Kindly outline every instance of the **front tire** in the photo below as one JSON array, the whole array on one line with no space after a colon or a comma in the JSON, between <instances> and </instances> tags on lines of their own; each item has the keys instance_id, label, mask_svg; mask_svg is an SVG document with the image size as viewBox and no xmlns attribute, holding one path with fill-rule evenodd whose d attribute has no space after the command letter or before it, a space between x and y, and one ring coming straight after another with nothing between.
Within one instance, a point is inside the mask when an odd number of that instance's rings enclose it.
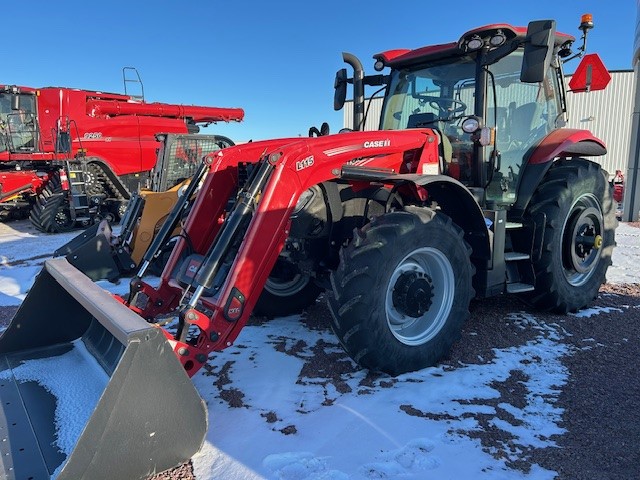
<instances>
[{"instance_id":1,"label":"front tire","mask_svg":"<svg viewBox=\"0 0 640 480\"><path fill-rule=\"evenodd\" d=\"M453 343L459 338L462 325L469 315L469 303L474 294L472 279L474 269L470 260L471 249L464 240L462 231L445 214L426 208L406 207L404 211L387 213L377 218L357 232L352 243L341 251L339 268L331 275L332 293L329 297L329 305L333 318L332 327L346 351L361 366L395 375L432 366L448 353Z\"/></svg>"},{"instance_id":2,"label":"front tire","mask_svg":"<svg viewBox=\"0 0 640 480\"><path fill-rule=\"evenodd\" d=\"M574 312L585 307L596 297L600 287L604 283L607 269L611 263L611 256L615 241L614 237L617 224L611 190L604 171L595 163L582 159L558 161L552 166L532 198L527 213L533 218L546 218L540 258L534 262L535 290L525 295L525 299L538 309L561 313Z\"/></svg>"},{"instance_id":3,"label":"front tire","mask_svg":"<svg viewBox=\"0 0 640 480\"><path fill-rule=\"evenodd\" d=\"M71 216L69 200L67 195L62 188L59 173L54 173L38 196L32 207L29 217L32 224L39 230L46 233L61 233L70 231L76 226Z\"/></svg>"}]
</instances>

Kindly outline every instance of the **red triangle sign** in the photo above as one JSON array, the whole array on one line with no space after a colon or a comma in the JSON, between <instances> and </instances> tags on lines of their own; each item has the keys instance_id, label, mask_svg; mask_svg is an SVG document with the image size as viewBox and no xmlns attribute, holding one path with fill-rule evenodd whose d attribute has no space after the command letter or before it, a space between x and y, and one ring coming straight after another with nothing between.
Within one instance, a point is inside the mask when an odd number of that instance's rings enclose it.
<instances>
[{"instance_id":1,"label":"red triangle sign","mask_svg":"<svg viewBox=\"0 0 640 480\"><path fill-rule=\"evenodd\" d=\"M575 92L601 90L605 89L611 79L611 76L604 65L600 58L597 54L587 54L582 59L575 72L569 82L570 90Z\"/></svg>"}]
</instances>

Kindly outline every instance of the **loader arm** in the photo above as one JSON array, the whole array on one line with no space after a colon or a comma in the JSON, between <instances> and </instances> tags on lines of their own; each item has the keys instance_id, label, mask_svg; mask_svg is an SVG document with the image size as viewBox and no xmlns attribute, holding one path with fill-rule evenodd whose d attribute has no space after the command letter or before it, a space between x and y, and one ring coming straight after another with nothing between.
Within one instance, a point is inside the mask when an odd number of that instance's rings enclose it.
<instances>
[{"instance_id":1,"label":"loader arm","mask_svg":"<svg viewBox=\"0 0 640 480\"><path fill-rule=\"evenodd\" d=\"M149 299L144 308L136 310L143 317L149 319L171 311L180 312L180 333L188 329L191 333L180 338L166 330L165 334L188 374L192 375L203 365L211 351L219 351L232 344L247 321L286 240L291 215L301 194L309 188L323 182L340 179L343 166L356 164L365 167L371 163L377 168L397 173L407 173L421 169L436 172L439 160L437 137L433 130L416 130L396 132L357 132L295 141L284 145L261 145L233 147L213 154L212 169L196 201L185 226L185 236L192 240L180 239L163 273L161 284L156 290L144 284L141 290ZM211 262L224 263L229 258L211 258L217 242L235 243L226 228L239 228L239 232L231 232L242 242L232 254L233 258L225 278L215 292L210 292L210 285L198 284L198 275L188 287L181 286L174 277L189 243L196 253L204 256L200 268L205 268ZM238 166L244 162L270 166L263 186L254 192L255 210L245 227L230 227L234 213L225 210L229 197L236 187ZM228 252L216 254L226 256Z\"/></svg>"}]
</instances>

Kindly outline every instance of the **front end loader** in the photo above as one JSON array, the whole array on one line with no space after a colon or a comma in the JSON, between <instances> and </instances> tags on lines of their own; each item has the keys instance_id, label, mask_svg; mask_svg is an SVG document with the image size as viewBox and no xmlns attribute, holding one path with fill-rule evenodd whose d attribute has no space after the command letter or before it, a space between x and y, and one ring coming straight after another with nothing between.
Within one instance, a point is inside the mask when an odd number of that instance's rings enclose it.
<instances>
[{"instance_id":1,"label":"front end loader","mask_svg":"<svg viewBox=\"0 0 640 480\"><path fill-rule=\"evenodd\" d=\"M206 407L175 356L169 343L161 331L118 302L65 260L61 258L48 260L8 328L0 338L0 395L2 399L0 414L0 472L6 480L41 479L115 479L144 478L172 467L188 459L200 448L207 429ZM51 303L57 307L52 320Z\"/></svg>"},{"instance_id":2,"label":"front end loader","mask_svg":"<svg viewBox=\"0 0 640 480\"><path fill-rule=\"evenodd\" d=\"M473 298L517 294L536 308L564 313L586 307L597 294L611 261L616 223L610 185L600 165L581 157L603 155L605 144L587 131L558 128L565 108L561 61L570 55L574 37L556 32L554 21L537 21L525 28L496 23L467 32L458 41L414 50L395 50L376 55L378 69L390 68L390 75L365 76L356 57L343 55L355 71L352 79L343 70L337 74L335 107L342 107L348 82L354 85L354 131L311 138L278 139L233 146L207 155L201 164L207 172L156 287L145 280L158 245L148 248L124 297L105 294L64 258L49 260L0 342L5 368L2 376L11 393L2 393L4 418L15 403L23 404L21 426L7 436L8 453L3 459L7 478L31 465L17 441L25 431L33 433L40 457L49 458L52 437L61 453L53 460L42 460L44 472L59 471L59 478L139 478L187 459L200 444L206 425L198 396L188 381L216 352L232 346L270 283L274 314L285 312L292 301L309 306L323 290L331 313L331 326L346 352L362 367L395 375L437 364L459 337ZM98 399L80 435L68 442L60 427L72 395L48 393L47 368L31 367L32 362L54 361L74 349L81 351L66 369L55 366L71 386L77 366L96 372ZM364 132L363 86L382 85L385 92L380 131ZM174 209L156 238L159 243L178 222L178 209Z\"/></svg>"}]
</instances>

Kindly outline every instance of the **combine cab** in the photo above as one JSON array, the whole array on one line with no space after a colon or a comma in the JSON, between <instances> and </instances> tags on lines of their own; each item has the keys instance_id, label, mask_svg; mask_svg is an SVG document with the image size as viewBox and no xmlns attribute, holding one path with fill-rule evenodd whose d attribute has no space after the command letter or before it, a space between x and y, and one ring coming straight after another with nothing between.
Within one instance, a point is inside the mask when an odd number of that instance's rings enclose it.
<instances>
[{"instance_id":1,"label":"combine cab","mask_svg":"<svg viewBox=\"0 0 640 480\"><path fill-rule=\"evenodd\" d=\"M233 344L268 286L272 316L308 306L324 290L332 313L332 327L346 351L361 366L395 375L436 364L458 338L472 299L515 293L537 308L562 313L580 310L595 298L611 261L616 222L610 183L599 165L582 157L604 154L606 146L588 131L559 129L565 112L561 63L570 57L574 37L555 32L555 21L533 21L527 29L498 23L468 31L456 42L412 50L394 50L376 55L376 69L390 69L388 74L365 76L358 59L345 53L344 59L356 69L352 79L341 69L336 78L336 108L343 106L347 84L354 84L354 131L364 125L364 84L385 86L380 132L356 131L310 138L281 139L233 146L208 155L200 166L208 171L156 288L145 281L154 248L150 248L131 281L129 295L112 298L98 289L64 258L49 260L0 342L7 393L2 393L4 415L9 418L9 404L20 403L21 424L8 435L9 455L2 455L7 478L22 478L35 461L20 454L19 436L42 448L41 472L61 469L59 478L139 478L190 457L202 440L204 422L198 400L185 378L194 375L213 353ZM55 361L74 348L85 353L75 357L98 372L106 386L82 433L63 455L47 460L50 435L26 425L56 425L46 375L27 375L42 358ZM163 240L179 217L175 208L157 238ZM56 411L66 408L69 398L57 398ZM582 26L584 37L593 23L585 17ZM66 372L71 383L74 367Z\"/></svg>"}]
</instances>

